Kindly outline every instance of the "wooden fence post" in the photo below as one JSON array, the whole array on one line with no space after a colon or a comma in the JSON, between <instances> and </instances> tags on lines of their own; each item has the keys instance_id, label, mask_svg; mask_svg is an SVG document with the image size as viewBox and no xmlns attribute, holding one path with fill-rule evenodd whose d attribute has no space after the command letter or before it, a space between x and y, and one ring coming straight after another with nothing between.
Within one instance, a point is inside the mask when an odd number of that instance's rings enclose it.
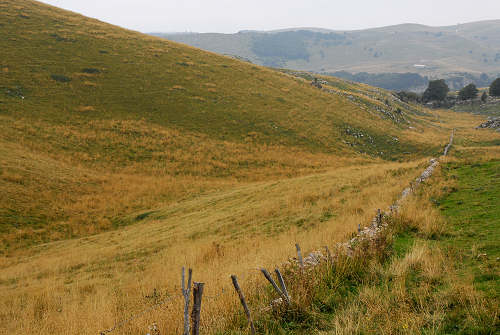
<instances>
[{"instance_id":1,"label":"wooden fence post","mask_svg":"<svg viewBox=\"0 0 500 335\"><path fill-rule=\"evenodd\" d=\"M200 319L201 309L202 297L203 293L204 283L202 283L194 282L193 293L193 307L191 316L192 320L192 335L199 335Z\"/></svg>"},{"instance_id":2,"label":"wooden fence post","mask_svg":"<svg viewBox=\"0 0 500 335\"><path fill-rule=\"evenodd\" d=\"M238 294L241 303L243 307L248 320L250 326L251 334L254 335L256 334L255 328L253 322L250 311L247 305L245 298L241 289L238 283L237 278L235 275L231 275L232 282L235 289Z\"/></svg>"},{"instance_id":3,"label":"wooden fence post","mask_svg":"<svg viewBox=\"0 0 500 335\"><path fill-rule=\"evenodd\" d=\"M269 273L266 269L262 268L261 271L267 280L270 282L274 289L286 303L288 303L288 299L284 292L280 289Z\"/></svg>"},{"instance_id":4,"label":"wooden fence post","mask_svg":"<svg viewBox=\"0 0 500 335\"><path fill-rule=\"evenodd\" d=\"M192 269L190 268L188 272L188 278L187 287L186 289L185 276L185 269L183 266L182 271L182 292L184 299L184 330L183 335L189 335L189 304L191 288L192 274Z\"/></svg>"},{"instance_id":5,"label":"wooden fence post","mask_svg":"<svg viewBox=\"0 0 500 335\"><path fill-rule=\"evenodd\" d=\"M276 268L275 271L276 274L278 279L278 282L282 291L285 296L287 304L290 304L290 297L288 292L283 278L278 268Z\"/></svg>"},{"instance_id":6,"label":"wooden fence post","mask_svg":"<svg viewBox=\"0 0 500 335\"><path fill-rule=\"evenodd\" d=\"M301 270L304 266L301 250L300 246L299 245L299 244L294 245L296 246L297 254L299 262L299 264L301 268Z\"/></svg>"}]
</instances>

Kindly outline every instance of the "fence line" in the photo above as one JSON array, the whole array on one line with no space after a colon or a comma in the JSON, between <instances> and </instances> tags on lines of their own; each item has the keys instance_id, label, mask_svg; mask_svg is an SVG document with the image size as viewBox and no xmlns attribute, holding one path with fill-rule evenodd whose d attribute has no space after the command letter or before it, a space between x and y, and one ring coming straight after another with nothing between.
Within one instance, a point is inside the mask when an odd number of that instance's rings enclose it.
<instances>
[{"instance_id":1,"label":"fence line","mask_svg":"<svg viewBox=\"0 0 500 335\"><path fill-rule=\"evenodd\" d=\"M372 224L362 229L358 224L358 232L356 236L344 243L338 243L337 246L344 247L348 256L352 254L354 244L359 241L368 238L372 238L381 232L388 224L383 222L383 218L393 216L399 209L404 199L414 192L419 186L423 182L432 176L435 169L439 164L439 159L430 159L430 164L415 181L411 182L409 187L405 188L398 199L389 207L388 212L384 212L379 209L371 222ZM183 334L189 335L189 320L188 316L189 302L189 294L191 291L191 282L192 270L189 268L189 278L186 288L185 277L185 269L183 266L182 271L182 281L181 296L172 295L159 302L152 306L117 323L113 327L98 333L101 335L106 335L147 314L155 310L176 298L184 298L184 330ZM296 263L302 271L305 267L318 266L322 261L333 262L333 257L327 245L324 247L326 252L325 256L321 251L313 251L304 258L299 244L295 244L297 257L291 260L296 262ZM193 293L193 306L191 316L191 322L193 323L192 332L193 335L199 335L199 331L201 304L204 283L195 283ZM278 280L279 286L272 278L268 271L263 268L259 269L252 268L251 270L257 270L261 271L281 297L270 304L283 303L290 304L290 297L285 285L284 280L278 268L275 270ZM235 275L231 275L231 279L243 307L249 323L251 334L255 335L255 329L249 308ZM455 132L453 128L449 143L446 145L442 156L446 158L453 143ZM205 296L206 299L216 299L228 293L223 288L221 292L215 296ZM159 334L156 324L154 324L155 331ZM270 308L265 308L259 311L266 311Z\"/></svg>"}]
</instances>

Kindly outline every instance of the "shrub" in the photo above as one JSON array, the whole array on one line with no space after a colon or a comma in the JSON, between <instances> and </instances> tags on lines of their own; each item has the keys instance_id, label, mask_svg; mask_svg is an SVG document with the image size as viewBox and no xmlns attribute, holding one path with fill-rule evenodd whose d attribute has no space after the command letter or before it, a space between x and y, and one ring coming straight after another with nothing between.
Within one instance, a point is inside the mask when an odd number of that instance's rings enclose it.
<instances>
[{"instance_id":1,"label":"shrub","mask_svg":"<svg viewBox=\"0 0 500 335\"><path fill-rule=\"evenodd\" d=\"M54 80L58 82L65 83L72 81L70 80L72 79L64 75L54 74L52 74L51 77Z\"/></svg>"},{"instance_id":2,"label":"shrub","mask_svg":"<svg viewBox=\"0 0 500 335\"><path fill-rule=\"evenodd\" d=\"M413 102L417 103L421 101L421 96L418 94L414 92L406 91L401 91L396 94L400 100L401 100L404 102Z\"/></svg>"},{"instance_id":3,"label":"shrub","mask_svg":"<svg viewBox=\"0 0 500 335\"><path fill-rule=\"evenodd\" d=\"M102 72L98 69L94 68L85 68L81 71L84 73L93 74L97 74Z\"/></svg>"},{"instance_id":4,"label":"shrub","mask_svg":"<svg viewBox=\"0 0 500 335\"><path fill-rule=\"evenodd\" d=\"M500 97L500 78L497 78L495 81L494 80L490 86L489 92L490 96L499 97Z\"/></svg>"},{"instance_id":5,"label":"shrub","mask_svg":"<svg viewBox=\"0 0 500 335\"><path fill-rule=\"evenodd\" d=\"M5 89L5 93L6 95L11 97L22 98L25 96L24 90L25 89L19 86L17 86L13 88L7 88Z\"/></svg>"},{"instance_id":6,"label":"shrub","mask_svg":"<svg viewBox=\"0 0 500 335\"><path fill-rule=\"evenodd\" d=\"M484 103L487 102L488 94L485 92L484 91L481 97L481 101Z\"/></svg>"},{"instance_id":7,"label":"shrub","mask_svg":"<svg viewBox=\"0 0 500 335\"><path fill-rule=\"evenodd\" d=\"M476 98L479 92L475 84L472 83L462 88L459 92L459 96L460 100L470 100Z\"/></svg>"}]
</instances>

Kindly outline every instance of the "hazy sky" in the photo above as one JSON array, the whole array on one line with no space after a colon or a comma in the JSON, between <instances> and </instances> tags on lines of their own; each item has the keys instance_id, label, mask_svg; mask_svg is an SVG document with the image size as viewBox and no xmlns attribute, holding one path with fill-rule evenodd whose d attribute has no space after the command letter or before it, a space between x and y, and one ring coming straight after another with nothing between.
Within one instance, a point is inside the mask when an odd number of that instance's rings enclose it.
<instances>
[{"instance_id":1,"label":"hazy sky","mask_svg":"<svg viewBox=\"0 0 500 335\"><path fill-rule=\"evenodd\" d=\"M145 32L183 32L187 31L200 32L218 32L231 33L246 29L267 30L294 27L316 27L342 30L375 27L403 23L418 23L430 25L449 25L487 19L500 19L500 0L322 0L139 0L42 0L44 2L124 27Z\"/></svg>"}]
</instances>

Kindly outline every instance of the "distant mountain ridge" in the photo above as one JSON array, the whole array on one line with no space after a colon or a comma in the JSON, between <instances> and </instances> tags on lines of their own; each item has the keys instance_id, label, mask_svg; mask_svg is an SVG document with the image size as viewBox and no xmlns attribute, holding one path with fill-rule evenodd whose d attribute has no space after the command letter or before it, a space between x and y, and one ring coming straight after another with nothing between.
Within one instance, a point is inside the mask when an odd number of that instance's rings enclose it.
<instances>
[{"instance_id":1,"label":"distant mountain ridge","mask_svg":"<svg viewBox=\"0 0 500 335\"><path fill-rule=\"evenodd\" d=\"M235 34L202 33L174 34L154 33L154 35L217 53L238 56L260 65L326 73L345 71L351 73L365 72L370 73L415 73L428 78L442 77L450 78L462 73L478 76L483 73L493 77L500 73L500 20L492 20L440 27L433 27L417 24L404 24L363 30L339 31L317 28L292 28L266 32L254 31L241 31Z\"/></svg>"}]
</instances>

